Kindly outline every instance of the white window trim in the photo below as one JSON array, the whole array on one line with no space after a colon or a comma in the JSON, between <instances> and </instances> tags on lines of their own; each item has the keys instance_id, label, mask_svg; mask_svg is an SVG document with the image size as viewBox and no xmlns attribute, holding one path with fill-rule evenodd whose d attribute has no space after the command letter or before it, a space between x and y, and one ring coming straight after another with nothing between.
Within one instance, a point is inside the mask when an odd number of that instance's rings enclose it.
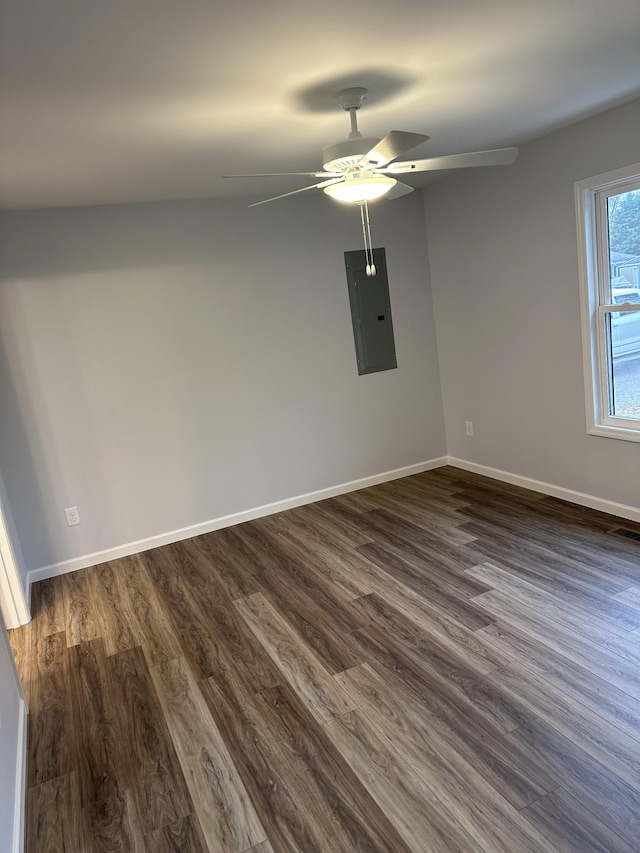
<instances>
[{"instance_id":1,"label":"white window trim","mask_svg":"<svg viewBox=\"0 0 640 853\"><path fill-rule=\"evenodd\" d=\"M610 416L608 400L609 394L602 315L611 312L612 308L601 305L601 294L608 280L608 269L601 268L608 253L606 245L596 245L595 233L601 242L607 239L606 222L600 222L600 227L596 229L597 218L603 216L602 209L597 202L599 193L616 194L627 184L634 181L640 173L640 162L577 182L575 188L579 258L579 272L585 388L587 404L587 430L589 434L631 441L640 442L640 421ZM623 306L616 306L615 311L628 310Z\"/></svg>"}]
</instances>

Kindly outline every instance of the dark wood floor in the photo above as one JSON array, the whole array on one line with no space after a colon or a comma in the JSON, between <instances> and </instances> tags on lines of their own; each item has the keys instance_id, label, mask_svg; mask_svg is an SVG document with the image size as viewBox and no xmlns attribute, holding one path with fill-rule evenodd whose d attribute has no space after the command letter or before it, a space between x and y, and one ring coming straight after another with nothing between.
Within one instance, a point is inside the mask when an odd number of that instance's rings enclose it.
<instances>
[{"instance_id":1,"label":"dark wood floor","mask_svg":"<svg viewBox=\"0 0 640 853\"><path fill-rule=\"evenodd\" d=\"M640 848L640 526L450 468L444 468L269 517L40 583L33 589L34 622L10 634L29 705L27 836L28 853L137 851L346 853L355 850L394 853L528 853L558 851L622 853Z\"/></svg>"}]
</instances>

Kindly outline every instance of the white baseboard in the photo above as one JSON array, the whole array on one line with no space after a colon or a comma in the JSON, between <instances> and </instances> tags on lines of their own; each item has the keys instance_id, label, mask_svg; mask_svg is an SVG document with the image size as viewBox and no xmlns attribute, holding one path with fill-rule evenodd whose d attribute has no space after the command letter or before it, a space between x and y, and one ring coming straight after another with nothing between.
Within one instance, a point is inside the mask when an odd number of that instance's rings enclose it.
<instances>
[{"instance_id":1,"label":"white baseboard","mask_svg":"<svg viewBox=\"0 0 640 853\"><path fill-rule=\"evenodd\" d=\"M28 711L25 701L20 699L21 711L18 734L18 747L15 780L15 792L14 823L12 847L13 853L23 853L25 842L25 818L26 796L26 773L27 751L27 721Z\"/></svg>"},{"instance_id":2,"label":"white baseboard","mask_svg":"<svg viewBox=\"0 0 640 853\"><path fill-rule=\"evenodd\" d=\"M219 529L273 514L307 504L436 468L447 464L447 457L440 457L423 462L389 471L264 505L151 537L143 539L29 571L28 576L29 587L35 582L137 553L207 533Z\"/></svg>"},{"instance_id":3,"label":"white baseboard","mask_svg":"<svg viewBox=\"0 0 640 853\"><path fill-rule=\"evenodd\" d=\"M92 566L241 523L332 497L429 470L448 465L512 484L640 523L640 508L622 504L555 485L455 457L443 456L423 462L304 494L143 539L32 570L28 572L29 590L32 584L41 580Z\"/></svg>"},{"instance_id":4,"label":"white baseboard","mask_svg":"<svg viewBox=\"0 0 640 853\"><path fill-rule=\"evenodd\" d=\"M447 464L465 470L551 496L622 518L640 522L640 508L619 503L523 476L514 474L487 466L454 457L448 457Z\"/></svg>"}]
</instances>

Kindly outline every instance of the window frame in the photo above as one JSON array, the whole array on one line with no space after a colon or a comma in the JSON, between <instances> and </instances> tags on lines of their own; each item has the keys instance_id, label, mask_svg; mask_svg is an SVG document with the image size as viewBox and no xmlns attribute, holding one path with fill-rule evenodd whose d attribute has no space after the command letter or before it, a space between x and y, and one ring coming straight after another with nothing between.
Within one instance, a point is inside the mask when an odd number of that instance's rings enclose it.
<instances>
[{"instance_id":1,"label":"window frame","mask_svg":"<svg viewBox=\"0 0 640 853\"><path fill-rule=\"evenodd\" d=\"M606 319L607 314L640 311L640 306L633 303L620 305L612 302L609 259L607 201L610 196L640 188L640 162L577 182L575 186L579 255L579 274L585 386L587 405L587 430L589 434L640 442L640 419L610 415L611 370Z\"/></svg>"}]
</instances>

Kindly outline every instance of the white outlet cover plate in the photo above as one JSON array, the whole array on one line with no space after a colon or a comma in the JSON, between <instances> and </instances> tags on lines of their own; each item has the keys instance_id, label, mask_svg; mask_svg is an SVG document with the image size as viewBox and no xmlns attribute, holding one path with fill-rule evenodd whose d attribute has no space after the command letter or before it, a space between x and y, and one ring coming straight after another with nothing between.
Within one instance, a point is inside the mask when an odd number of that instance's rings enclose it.
<instances>
[{"instance_id":1,"label":"white outlet cover plate","mask_svg":"<svg viewBox=\"0 0 640 853\"><path fill-rule=\"evenodd\" d=\"M64 510L67 521L68 526L74 526L80 524L81 520L79 512L77 507L71 507Z\"/></svg>"}]
</instances>

